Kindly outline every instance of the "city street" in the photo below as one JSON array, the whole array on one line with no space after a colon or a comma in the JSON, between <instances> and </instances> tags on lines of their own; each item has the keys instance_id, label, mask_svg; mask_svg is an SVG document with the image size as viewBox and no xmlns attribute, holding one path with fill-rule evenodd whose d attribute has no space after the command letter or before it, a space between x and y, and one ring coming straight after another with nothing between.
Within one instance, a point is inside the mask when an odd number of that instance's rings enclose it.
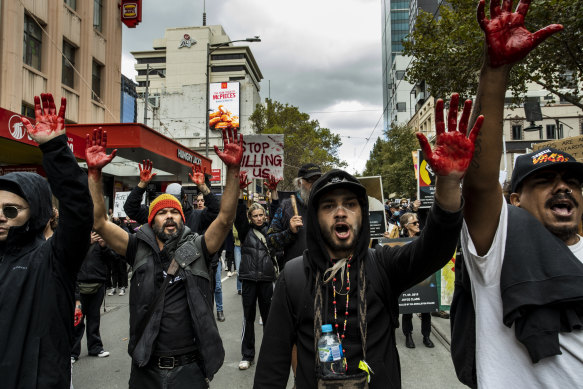
<instances>
[{"instance_id":1,"label":"city street","mask_svg":"<svg viewBox=\"0 0 583 389\"><path fill-rule=\"evenodd\" d=\"M128 307L129 293L124 296L106 296L105 306L106 312L102 310L101 325L101 333L105 349L111 353L108 358L87 357L85 339L83 341L80 359L73 365L73 381L75 389L108 389L127 388L129 377L131 360L127 352L129 317ZM453 388L463 388L456 378L450 357L448 344L449 324L447 320L433 317L434 331L432 337L436 348L430 349L423 346L419 318L414 314L414 338L417 348L411 349L404 348L404 337L399 328L396 332L402 371L402 388L434 388L438 386ZM231 389L252 387L255 365L246 371L239 371L242 312L240 297L236 292L235 277L227 278L223 271L223 296L226 321L218 324L226 354L224 364L211 383L211 388L227 388ZM255 329L257 354L261 343L262 328L256 319ZM291 376L287 388L293 387ZM440 337L436 330L445 335Z\"/></svg>"}]
</instances>

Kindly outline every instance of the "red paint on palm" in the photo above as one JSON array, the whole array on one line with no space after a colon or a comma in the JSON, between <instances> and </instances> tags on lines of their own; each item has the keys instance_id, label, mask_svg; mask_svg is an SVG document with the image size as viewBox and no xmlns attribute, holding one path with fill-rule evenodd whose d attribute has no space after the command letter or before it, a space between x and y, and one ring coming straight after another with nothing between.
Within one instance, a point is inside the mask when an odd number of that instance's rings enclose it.
<instances>
[{"instance_id":1,"label":"red paint on palm","mask_svg":"<svg viewBox=\"0 0 583 389\"><path fill-rule=\"evenodd\" d=\"M36 124L33 126L27 118L21 116L21 120L30 136L37 142L53 137L53 135L59 135L65 132L65 122L66 98L61 98L61 105L58 115L52 94L48 93L44 93L39 96L34 96L34 108Z\"/></svg>"},{"instance_id":2,"label":"red paint on palm","mask_svg":"<svg viewBox=\"0 0 583 389\"><path fill-rule=\"evenodd\" d=\"M243 135L239 133L239 139L237 139L237 128L231 129L230 127L228 130L228 137L226 129L222 129L223 141L223 151L221 152L217 146L214 145L215 151L221 160L228 166L239 166L242 158L243 152Z\"/></svg>"},{"instance_id":3,"label":"red paint on palm","mask_svg":"<svg viewBox=\"0 0 583 389\"><path fill-rule=\"evenodd\" d=\"M270 175L267 181L264 182L264 185L270 190L276 190L277 188L277 186L282 179L277 180L274 175Z\"/></svg>"},{"instance_id":4,"label":"red paint on palm","mask_svg":"<svg viewBox=\"0 0 583 389\"><path fill-rule=\"evenodd\" d=\"M157 174L158 173L152 173L153 166L153 162L148 159L149 160L144 160L141 162L143 163L138 165L139 169L139 172L140 180L144 182L148 182L152 180Z\"/></svg>"},{"instance_id":5,"label":"red paint on palm","mask_svg":"<svg viewBox=\"0 0 583 389\"><path fill-rule=\"evenodd\" d=\"M515 12L511 12L512 4L512 0L504 0L501 8L500 5L500 0L492 0L490 3L490 20L485 17L485 0L480 0L477 10L477 16L478 22L485 34L488 51L489 62L491 66L496 67L517 62L523 59L528 53L549 36L563 29L563 26L559 24L552 24L534 33L529 32L524 26L524 19L526 15L531 1L529 0L520 0Z\"/></svg>"},{"instance_id":6,"label":"red paint on palm","mask_svg":"<svg viewBox=\"0 0 583 389\"><path fill-rule=\"evenodd\" d=\"M426 137L421 132L416 134L426 159L436 174L442 176L447 176L453 174L463 177L471 161L473 155L475 142L483 121L483 116L479 116L470 132L469 138L465 136L472 104L471 100L467 100L464 105L464 110L461 117L458 130L457 117L459 98L459 94L453 94L450 101L450 108L448 116L448 131L446 132L443 112L444 102L440 98L436 103L436 139L435 148L432 150Z\"/></svg>"},{"instance_id":7,"label":"red paint on palm","mask_svg":"<svg viewBox=\"0 0 583 389\"><path fill-rule=\"evenodd\" d=\"M247 172L245 171L241 171L239 174L239 186L241 190L245 189L247 187L252 183L251 181L247 181Z\"/></svg>"},{"instance_id":8,"label":"red paint on palm","mask_svg":"<svg viewBox=\"0 0 583 389\"><path fill-rule=\"evenodd\" d=\"M103 131L101 127L94 129L91 137L90 133L86 135L86 161L88 168L88 173L90 177L97 178L100 176L102 168L111 162L117 151L117 149L113 150L111 154L107 155L106 151L107 143L107 131Z\"/></svg>"},{"instance_id":9,"label":"red paint on palm","mask_svg":"<svg viewBox=\"0 0 583 389\"><path fill-rule=\"evenodd\" d=\"M197 185L201 185L205 183L205 174L206 170L203 172L202 166L199 164L193 164L192 169L192 174L189 174L191 181Z\"/></svg>"}]
</instances>

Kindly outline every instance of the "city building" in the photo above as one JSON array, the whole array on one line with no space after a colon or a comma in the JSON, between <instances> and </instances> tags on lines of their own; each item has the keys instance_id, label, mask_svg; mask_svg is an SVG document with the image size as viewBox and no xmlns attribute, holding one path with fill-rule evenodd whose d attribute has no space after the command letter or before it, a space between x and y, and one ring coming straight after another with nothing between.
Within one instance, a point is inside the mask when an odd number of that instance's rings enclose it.
<instances>
[{"instance_id":1,"label":"city building","mask_svg":"<svg viewBox=\"0 0 583 389\"><path fill-rule=\"evenodd\" d=\"M137 120L137 100L138 96L136 90L137 84L122 74L121 83L121 92L120 121L123 123L135 123Z\"/></svg>"},{"instance_id":2,"label":"city building","mask_svg":"<svg viewBox=\"0 0 583 389\"><path fill-rule=\"evenodd\" d=\"M263 77L250 48L244 45L233 45L231 39L220 25L173 28L166 29L163 37L154 41L152 50L131 52L137 62L135 66L137 71L138 115L137 120L197 152L211 158L214 173L220 175L222 181L225 169L214 151L214 145L222 146L222 133L218 130L210 129L208 134L209 142L207 146L207 84L234 82L239 85L239 120L241 133L251 135L254 131L248 119L260 102L259 83ZM148 98L147 110L143 108L146 94ZM241 40L258 41L258 37ZM207 66L210 70L207 81ZM221 182L212 182L218 186Z\"/></svg>"},{"instance_id":3,"label":"city building","mask_svg":"<svg viewBox=\"0 0 583 389\"><path fill-rule=\"evenodd\" d=\"M120 20L120 11L116 2L101 0L86 1L74 0L23 0L19 1L0 1L0 104L2 108L34 118L34 96L47 92L52 93L58 102L62 96L67 98L66 119L68 123L88 123L119 122L120 115L121 45L122 24Z\"/></svg>"}]
</instances>

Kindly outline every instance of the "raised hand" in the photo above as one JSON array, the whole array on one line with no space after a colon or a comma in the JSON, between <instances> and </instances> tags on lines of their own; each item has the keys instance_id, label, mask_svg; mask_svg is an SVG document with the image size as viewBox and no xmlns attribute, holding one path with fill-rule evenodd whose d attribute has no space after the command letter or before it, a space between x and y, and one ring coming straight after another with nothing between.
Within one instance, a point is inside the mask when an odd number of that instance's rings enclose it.
<instances>
[{"instance_id":1,"label":"raised hand","mask_svg":"<svg viewBox=\"0 0 583 389\"><path fill-rule=\"evenodd\" d=\"M264 186L270 190L272 190L272 191L277 189L277 185L283 180L281 179L276 179L274 175L270 175L268 180L264 182Z\"/></svg>"},{"instance_id":2,"label":"raised hand","mask_svg":"<svg viewBox=\"0 0 583 389\"><path fill-rule=\"evenodd\" d=\"M101 127L93 130L93 135L89 134L86 135L86 162L88 167L89 175L100 174L103 167L110 163L117 151L117 149L113 150L111 154L107 155L106 151L107 143L107 131L103 131Z\"/></svg>"},{"instance_id":3,"label":"raised hand","mask_svg":"<svg viewBox=\"0 0 583 389\"><path fill-rule=\"evenodd\" d=\"M480 0L477 10L477 16L478 22L485 34L488 51L489 62L492 67L496 67L517 62L524 58L528 53L549 36L563 29L563 26L559 24L552 24L534 33L530 33L524 26L524 20L530 4L531 0L520 0L515 12L511 12L512 4L512 0L503 0L502 7L500 7L500 0L491 0L490 5L490 20L485 17L485 0Z\"/></svg>"},{"instance_id":4,"label":"raised hand","mask_svg":"<svg viewBox=\"0 0 583 389\"><path fill-rule=\"evenodd\" d=\"M243 135L241 134L239 135L239 139L237 142L237 129L228 128L228 138L227 135L227 130L223 129L222 131L224 147L222 153L218 148L218 147L214 145L215 151L221 160L228 166L239 166L242 158L243 152Z\"/></svg>"},{"instance_id":5,"label":"raised hand","mask_svg":"<svg viewBox=\"0 0 583 389\"><path fill-rule=\"evenodd\" d=\"M426 137L420 132L415 133L417 137L426 159L436 174L440 176L452 176L462 178L470 163L473 155L475 142L484 119L482 115L478 117L467 139L466 135L468 123L472 105L472 100L466 100L458 130L457 119L459 95L455 92L451 97L448 118L448 132L445 132L445 125L443 112L444 104L443 99L438 99L436 103L436 131L437 135L435 147L433 152Z\"/></svg>"},{"instance_id":6,"label":"raised hand","mask_svg":"<svg viewBox=\"0 0 583 389\"><path fill-rule=\"evenodd\" d=\"M198 186L199 185L205 184L205 175L206 171L203 171L202 166L199 164L194 164L192 167L192 174L189 174L190 180Z\"/></svg>"},{"instance_id":7,"label":"raised hand","mask_svg":"<svg viewBox=\"0 0 583 389\"><path fill-rule=\"evenodd\" d=\"M251 181L247 181L247 172L245 171L241 171L239 174L239 186L240 190L244 190L247 187L253 182Z\"/></svg>"},{"instance_id":8,"label":"raised hand","mask_svg":"<svg viewBox=\"0 0 583 389\"><path fill-rule=\"evenodd\" d=\"M152 173L153 165L152 161L148 160L144 160L143 159L142 164L138 164L139 170L140 181L141 181L147 184L148 183L158 174L156 173Z\"/></svg>"},{"instance_id":9,"label":"raised hand","mask_svg":"<svg viewBox=\"0 0 583 389\"><path fill-rule=\"evenodd\" d=\"M31 138L38 143L42 144L52 139L65 133L65 124L66 98L61 98L61 106L58 115L56 113L56 106L55 106L52 94L43 94L34 97L35 109L35 119L36 123L34 127L26 117L19 117ZM41 106L41 99L42 101L42 109Z\"/></svg>"}]
</instances>

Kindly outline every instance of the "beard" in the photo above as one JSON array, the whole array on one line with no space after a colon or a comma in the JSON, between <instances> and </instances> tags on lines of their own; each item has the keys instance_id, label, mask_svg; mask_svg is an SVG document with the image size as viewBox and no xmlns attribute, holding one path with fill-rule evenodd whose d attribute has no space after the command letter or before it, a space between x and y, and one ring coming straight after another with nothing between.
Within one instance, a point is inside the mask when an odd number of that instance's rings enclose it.
<instances>
[{"instance_id":1,"label":"beard","mask_svg":"<svg viewBox=\"0 0 583 389\"><path fill-rule=\"evenodd\" d=\"M564 242L571 238L578 233L578 228L577 226L573 226L557 227L550 225L546 225L545 227L553 234L558 237L558 238Z\"/></svg>"},{"instance_id":2,"label":"beard","mask_svg":"<svg viewBox=\"0 0 583 389\"><path fill-rule=\"evenodd\" d=\"M325 243L332 251L339 252L344 252L348 254L354 251L356 247L358 240L360 231L359 230L359 226L351 226L350 228L352 240L341 240L335 239L334 235L335 231L334 227L328 228L327 229L321 228L321 233Z\"/></svg>"},{"instance_id":3,"label":"beard","mask_svg":"<svg viewBox=\"0 0 583 389\"><path fill-rule=\"evenodd\" d=\"M177 237L181 236L184 228L182 221L177 224L171 219L167 219L161 227L153 224L152 228L155 234L161 242L165 243ZM164 229L169 226L173 226L177 228L174 233L164 233Z\"/></svg>"},{"instance_id":4,"label":"beard","mask_svg":"<svg viewBox=\"0 0 583 389\"><path fill-rule=\"evenodd\" d=\"M310 194L310 190L306 188L303 184L299 190L302 201L306 204L307 204Z\"/></svg>"}]
</instances>

